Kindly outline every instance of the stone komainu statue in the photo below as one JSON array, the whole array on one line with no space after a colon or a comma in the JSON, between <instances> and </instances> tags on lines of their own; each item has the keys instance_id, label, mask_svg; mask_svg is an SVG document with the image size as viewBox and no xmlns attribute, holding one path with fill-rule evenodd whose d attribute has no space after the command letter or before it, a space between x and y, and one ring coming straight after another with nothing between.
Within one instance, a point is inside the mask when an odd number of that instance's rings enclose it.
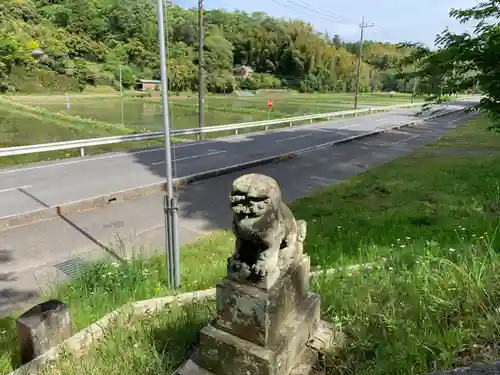
<instances>
[{"instance_id":1,"label":"stone komainu statue","mask_svg":"<svg viewBox=\"0 0 500 375\"><path fill-rule=\"evenodd\" d=\"M280 189L277 183L273 178L259 174L247 174L236 179L233 183L230 198L232 209L234 213L232 227L236 240L234 253L228 260L228 275L240 279L246 279L253 282L263 282L268 286L293 264L295 260L299 258L303 251L303 242L306 236L306 223L302 220L296 221L290 209L283 203Z\"/></svg>"}]
</instances>

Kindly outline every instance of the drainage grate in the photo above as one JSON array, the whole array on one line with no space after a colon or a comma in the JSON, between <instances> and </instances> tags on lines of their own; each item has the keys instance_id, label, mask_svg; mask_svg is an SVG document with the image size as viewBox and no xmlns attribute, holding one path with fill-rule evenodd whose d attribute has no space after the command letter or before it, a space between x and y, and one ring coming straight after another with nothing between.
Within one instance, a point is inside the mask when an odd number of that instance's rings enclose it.
<instances>
[{"instance_id":1,"label":"drainage grate","mask_svg":"<svg viewBox=\"0 0 500 375\"><path fill-rule=\"evenodd\" d=\"M76 257L69 260L56 264L55 268L62 272L71 278L74 279L81 275L84 270L88 267L88 263L78 257Z\"/></svg>"}]
</instances>

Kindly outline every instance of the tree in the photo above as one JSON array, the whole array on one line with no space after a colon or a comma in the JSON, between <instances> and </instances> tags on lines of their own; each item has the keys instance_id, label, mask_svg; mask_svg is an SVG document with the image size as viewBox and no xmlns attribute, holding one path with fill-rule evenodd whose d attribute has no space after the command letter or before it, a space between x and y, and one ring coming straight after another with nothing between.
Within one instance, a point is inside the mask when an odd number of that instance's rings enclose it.
<instances>
[{"instance_id":1,"label":"tree","mask_svg":"<svg viewBox=\"0 0 500 375\"><path fill-rule=\"evenodd\" d=\"M121 65L129 85L136 78L156 78L159 71L159 54L157 36L155 3L150 0L0 0L0 38L4 44L1 60L2 81L11 84L23 79L23 72L32 69L48 71L47 77L59 77L63 80L74 73L81 86L99 82L112 82ZM311 24L298 20L288 20L272 17L262 12L249 13L240 11L230 12L220 9L205 11L205 54L207 89L216 92L229 92L237 83L240 87L257 88L285 87L309 91L351 91L354 87L357 44L343 43L337 35L332 38L326 34L315 32ZM170 87L176 91L196 89L197 73L197 9L186 9L168 2L166 26L168 38L168 67ZM361 90L386 89L395 81L397 72L393 64L407 53L392 44L367 41L361 68ZM26 51L35 42L49 57L35 66L33 60ZM250 66L255 72L255 77L234 79L233 68L240 65ZM12 67L21 74L12 80ZM6 51L14 45L16 51Z\"/></svg>"},{"instance_id":2,"label":"tree","mask_svg":"<svg viewBox=\"0 0 500 375\"><path fill-rule=\"evenodd\" d=\"M463 23L471 21L478 22L473 31L460 34L454 33L447 29L441 33L437 40L439 48L435 51L426 50L421 48L418 53L423 62L423 67L418 73L424 82L425 90L435 96L452 93L467 89L473 89L478 82L485 96L481 99L480 106L487 111L492 121L492 127L498 130L500 129L500 73L498 67L498 56L500 56L500 24L498 20L500 16L500 0L487 0L469 9L453 9L449 15Z\"/></svg>"}]
</instances>

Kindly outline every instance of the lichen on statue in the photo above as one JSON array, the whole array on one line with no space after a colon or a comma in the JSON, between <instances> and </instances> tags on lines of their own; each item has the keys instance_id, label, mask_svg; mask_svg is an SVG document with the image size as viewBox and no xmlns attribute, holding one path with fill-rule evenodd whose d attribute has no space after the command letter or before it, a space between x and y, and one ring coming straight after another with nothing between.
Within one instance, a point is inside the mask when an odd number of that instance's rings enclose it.
<instances>
[{"instance_id":1,"label":"lichen on statue","mask_svg":"<svg viewBox=\"0 0 500 375\"><path fill-rule=\"evenodd\" d=\"M236 238L234 254L228 259L228 276L240 280L245 280L268 287L276 281L278 277L291 267L303 253L303 242L306 235L306 223L302 220L295 220L293 213L283 202L280 189L277 183L273 178L259 174L247 174L236 179L233 183L230 198L233 215L232 229Z\"/></svg>"}]
</instances>

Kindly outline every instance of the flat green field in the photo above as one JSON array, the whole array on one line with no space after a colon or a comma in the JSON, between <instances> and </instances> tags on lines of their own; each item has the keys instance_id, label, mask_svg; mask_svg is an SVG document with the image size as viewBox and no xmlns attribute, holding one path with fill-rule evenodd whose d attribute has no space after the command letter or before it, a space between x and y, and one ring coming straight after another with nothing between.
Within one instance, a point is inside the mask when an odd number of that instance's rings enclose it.
<instances>
[{"instance_id":1,"label":"flat green field","mask_svg":"<svg viewBox=\"0 0 500 375\"><path fill-rule=\"evenodd\" d=\"M346 270L313 279L313 289L321 294L323 318L340 323L348 337L345 347L326 358L318 374L347 375L423 374L436 370L467 365L473 361L497 359L500 334L500 261L498 255L500 239L497 233L500 208L498 177L500 173L500 136L487 131L485 119L480 118L410 155L366 172L351 180L333 186L290 204L295 216L308 221L308 232L305 251L311 255L315 265L322 268L341 267L368 262L378 262L379 266L366 267L359 272ZM201 303L184 308L175 308L150 316L120 323L106 334L107 340L96 346L82 359L65 356L43 373L77 375L170 374L185 358L196 338L196 334L213 314L213 303ZM99 263L72 284L58 287L51 297L56 297L70 304L75 329L81 329L126 302L168 295L164 255L148 259L138 258L122 264ZM218 232L182 249L182 290L197 290L212 287L223 276L227 256L232 252L233 238L229 232ZM18 362L13 318L0 321L0 371L7 372Z\"/></svg>"},{"instance_id":2,"label":"flat green field","mask_svg":"<svg viewBox=\"0 0 500 375\"><path fill-rule=\"evenodd\" d=\"M352 109L353 95L339 94L305 94L273 92L247 97L237 97L217 95L207 95L205 102L205 121L207 126L237 123L321 113ZM124 126L133 129L145 129L158 132L162 127L162 110L159 98L141 99L136 99L129 97L122 102L118 96L106 96L93 99L87 95L83 97L75 96L70 99L69 106L64 97L59 96L57 100L40 96L33 97L25 96L12 99L23 103L70 115L118 124L122 124L122 114ZM182 97L172 97L169 101L169 108L172 127L178 129L198 127L198 106L196 94ZM411 99L408 95L391 95L387 93L365 94L360 97L360 106L367 105L378 106L405 103L409 103ZM270 112L267 105L269 99L273 100L273 105Z\"/></svg>"}]
</instances>

